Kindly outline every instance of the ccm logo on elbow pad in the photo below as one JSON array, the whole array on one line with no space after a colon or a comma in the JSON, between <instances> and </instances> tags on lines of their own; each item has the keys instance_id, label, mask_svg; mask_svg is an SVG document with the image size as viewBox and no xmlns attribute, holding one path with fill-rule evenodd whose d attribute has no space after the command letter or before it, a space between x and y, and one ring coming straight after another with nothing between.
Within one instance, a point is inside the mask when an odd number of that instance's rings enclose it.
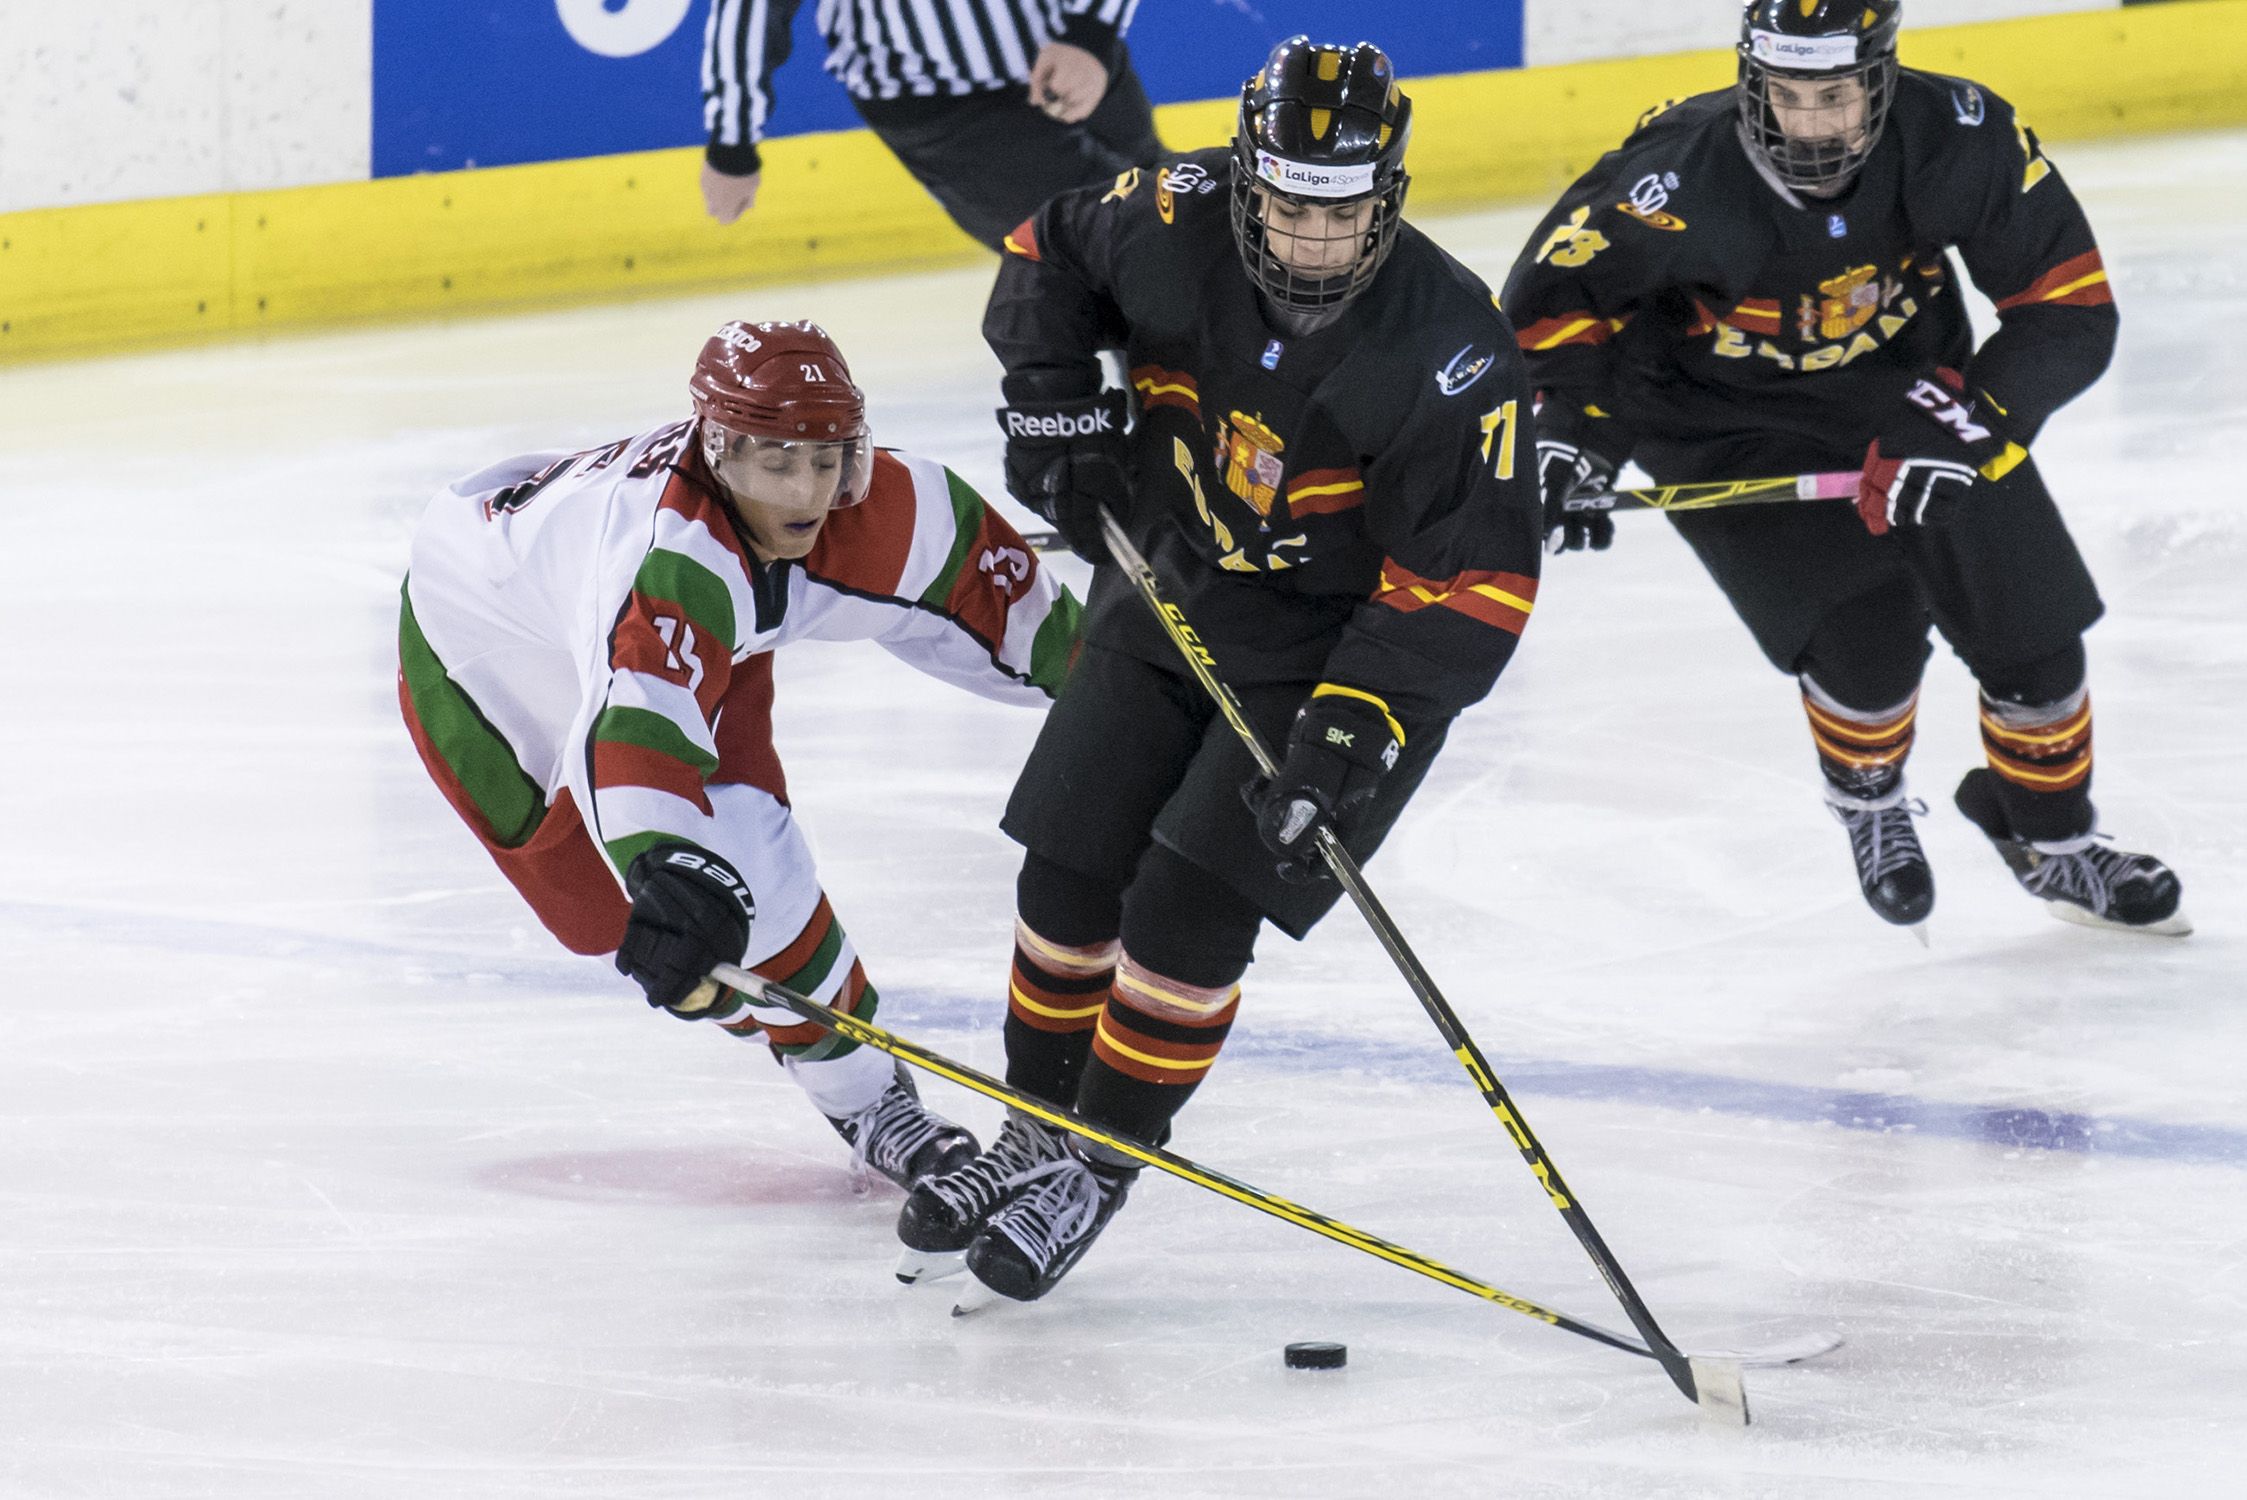
<instances>
[{"instance_id":1,"label":"ccm logo on elbow pad","mask_svg":"<svg viewBox=\"0 0 2247 1500\"><path fill-rule=\"evenodd\" d=\"M1115 428L1111 411L1105 408L1078 413L1031 414L1010 410L1005 411L1005 431L1011 437L1069 438L1113 432Z\"/></svg>"}]
</instances>

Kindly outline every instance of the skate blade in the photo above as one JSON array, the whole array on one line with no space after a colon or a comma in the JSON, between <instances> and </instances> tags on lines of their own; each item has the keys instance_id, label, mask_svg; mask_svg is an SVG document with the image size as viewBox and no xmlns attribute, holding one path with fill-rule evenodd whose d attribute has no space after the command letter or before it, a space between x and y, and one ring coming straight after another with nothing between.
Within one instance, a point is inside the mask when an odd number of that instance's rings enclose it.
<instances>
[{"instance_id":1,"label":"skate blade","mask_svg":"<svg viewBox=\"0 0 2247 1500\"><path fill-rule=\"evenodd\" d=\"M2102 930L2140 934L2179 937L2189 935L2194 931L2192 923L2182 908L2160 922L2143 925L2133 925L2104 918L2071 903L2048 900L2046 904L2053 917L2072 924Z\"/></svg>"},{"instance_id":2,"label":"skate blade","mask_svg":"<svg viewBox=\"0 0 2247 1500\"><path fill-rule=\"evenodd\" d=\"M955 1318L965 1318L980 1312L1005 1299L997 1292L979 1281L971 1279L957 1297L951 1315Z\"/></svg>"},{"instance_id":3,"label":"skate blade","mask_svg":"<svg viewBox=\"0 0 2247 1500\"><path fill-rule=\"evenodd\" d=\"M908 1247L901 1250L895 1270L896 1280L908 1286L945 1279L965 1272L964 1252L920 1251Z\"/></svg>"},{"instance_id":4,"label":"skate blade","mask_svg":"<svg viewBox=\"0 0 2247 1500\"><path fill-rule=\"evenodd\" d=\"M1735 1360L1705 1357L1688 1358L1696 1390L1696 1402L1703 1415L1717 1425L1728 1427L1746 1427L1751 1421L1741 1362Z\"/></svg>"},{"instance_id":5,"label":"skate blade","mask_svg":"<svg viewBox=\"0 0 2247 1500\"><path fill-rule=\"evenodd\" d=\"M1932 944L1927 922L1924 920L1917 923L1908 924L1907 929L1923 949L1931 949Z\"/></svg>"}]
</instances>

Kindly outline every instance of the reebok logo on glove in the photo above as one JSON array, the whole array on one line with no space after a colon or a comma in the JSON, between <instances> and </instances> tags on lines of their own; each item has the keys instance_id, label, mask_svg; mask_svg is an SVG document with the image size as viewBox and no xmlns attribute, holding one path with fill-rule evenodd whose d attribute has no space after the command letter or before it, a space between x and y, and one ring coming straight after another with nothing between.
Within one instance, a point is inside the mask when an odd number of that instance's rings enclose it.
<instances>
[{"instance_id":1,"label":"reebok logo on glove","mask_svg":"<svg viewBox=\"0 0 2247 1500\"><path fill-rule=\"evenodd\" d=\"M1112 433L1116 430L1111 409L1103 407L1079 413L1031 413L1008 409L1002 411L1005 434L1012 438L1074 438Z\"/></svg>"},{"instance_id":2,"label":"reebok logo on glove","mask_svg":"<svg viewBox=\"0 0 2247 1500\"><path fill-rule=\"evenodd\" d=\"M1973 408L1937 382L1922 378L1908 392L1907 399L1928 413L1963 442L1974 443L1987 441L1995 436L1992 430L1974 419Z\"/></svg>"}]
</instances>

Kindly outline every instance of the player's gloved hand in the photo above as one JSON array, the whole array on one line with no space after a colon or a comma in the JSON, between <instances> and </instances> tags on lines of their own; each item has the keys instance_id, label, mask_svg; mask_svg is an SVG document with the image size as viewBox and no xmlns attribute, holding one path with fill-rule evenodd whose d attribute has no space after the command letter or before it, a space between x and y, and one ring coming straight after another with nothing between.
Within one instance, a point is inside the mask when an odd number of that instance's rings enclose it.
<instances>
[{"instance_id":1,"label":"player's gloved hand","mask_svg":"<svg viewBox=\"0 0 2247 1500\"><path fill-rule=\"evenodd\" d=\"M1402 728L1379 702L1328 688L1315 692L1295 716L1282 761L1272 778L1256 777L1243 787L1243 796L1255 816L1259 835L1278 859L1282 878L1302 884L1327 875L1318 850L1318 830L1325 826L1345 841L1386 773L1393 768L1403 743Z\"/></svg>"},{"instance_id":2,"label":"player's gloved hand","mask_svg":"<svg viewBox=\"0 0 2247 1500\"><path fill-rule=\"evenodd\" d=\"M1537 442L1538 473L1548 551L1605 550L1613 543L1614 529L1611 513L1596 502L1611 492L1617 466L1603 456L1563 440L1546 438Z\"/></svg>"},{"instance_id":3,"label":"player's gloved hand","mask_svg":"<svg viewBox=\"0 0 2247 1500\"><path fill-rule=\"evenodd\" d=\"M638 854L626 871L626 888L633 904L615 965L644 989L649 1004L689 1018L703 1012L716 1000L716 985L704 982L716 963L738 963L745 954L756 907L747 885L723 860L706 850L683 842L653 847Z\"/></svg>"},{"instance_id":4,"label":"player's gloved hand","mask_svg":"<svg viewBox=\"0 0 2247 1500\"><path fill-rule=\"evenodd\" d=\"M1959 373L1946 368L1914 382L1900 411L1868 448L1859 482L1857 510L1869 533L1879 537L1893 528L1945 525L1978 479L1999 480L2027 455L2003 434L2002 415L1986 397L1969 395Z\"/></svg>"},{"instance_id":5,"label":"player's gloved hand","mask_svg":"<svg viewBox=\"0 0 2247 1500\"><path fill-rule=\"evenodd\" d=\"M1006 403L997 415L1006 437L1004 472L1009 494L1056 527L1073 550L1095 565L1110 561L1101 529L1099 512L1104 505L1121 518L1130 498L1126 395L1118 389L1071 396L1053 395L1051 381L1032 371L1006 377Z\"/></svg>"}]
</instances>

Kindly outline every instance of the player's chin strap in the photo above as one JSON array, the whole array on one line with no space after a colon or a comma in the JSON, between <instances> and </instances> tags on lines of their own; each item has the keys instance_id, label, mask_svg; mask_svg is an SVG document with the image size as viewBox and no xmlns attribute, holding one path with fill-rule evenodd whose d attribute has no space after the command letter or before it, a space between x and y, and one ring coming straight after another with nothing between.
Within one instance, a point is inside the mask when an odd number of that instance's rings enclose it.
<instances>
[{"instance_id":1,"label":"player's chin strap","mask_svg":"<svg viewBox=\"0 0 2247 1500\"><path fill-rule=\"evenodd\" d=\"M862 1045L869 1046L1085 1140L1338 1243L1547 1324L1629 1354L1662 1361L1665 1356L1638 1340L1516 1296L1424 1255L1161 1148L1151 1146L1044 1101L872 1023L821 1004L738 966L718 965L709 978L764 1005L780 1007ZM1709 1415L1727 1423L1749 1420L1741 1370L1798 1364L1840 1348L1840 1339L1828 1336L1809 1336L1756 1351L1684 1356L1693 1371L1698 1392L1694 1399Z\"/></svg>"},{"instance_id":2,"label":"player's chin strap","mask_svg":"<svg viewBox=\"0 0 2247 1500\"><path fill-rule=\"evenodd\" d=\"M1856 498L1859 490L1861 471L1856 469L1745 480L1719 481L1623 489L1585 496L1568 504L1568 510L1587 512L1641 510L1681 512L1713 510L1749 505ZM1023 534L1027 544L1044 553L1061 549L1066 545L1056 531L1034 531Z\"/></svg>"},{"instance_id":3,"label":"player's chin strap","mask_svg":"<svg viewBox=\"0 0 2247 1500\"><path fill-rule=\"evenodd\" d=\"M1457 1016L1365 882L1357 863L1329 826L1319 828L1317 852L1368 923L1443 1038L1609 1286L1654 1357L1689 1400L1704 1400L1692 1361L1664 1334ZM1142 596L1266 778L1276 775L1275 758L1216 671L1216 662L1177 606L1165 599L1159 579L1111 513L1102 508L1102 528L1111 556L1131 575Z\"/></svg>"}]
</instances>

